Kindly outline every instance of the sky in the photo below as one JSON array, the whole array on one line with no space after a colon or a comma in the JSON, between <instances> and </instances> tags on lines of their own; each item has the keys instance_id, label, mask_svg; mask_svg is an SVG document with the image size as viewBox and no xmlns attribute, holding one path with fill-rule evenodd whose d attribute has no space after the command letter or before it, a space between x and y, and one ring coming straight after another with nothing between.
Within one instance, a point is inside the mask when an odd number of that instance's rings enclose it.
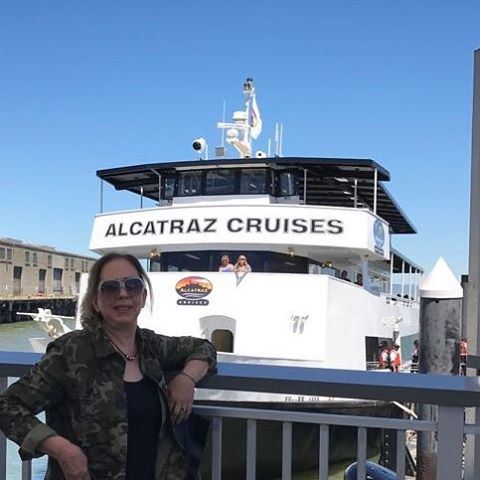
<instances>
[{"instance_id":1,"label":"sky","mask_svg":"<svg viewBox=\"0 0 480 480\"><path fill-rule=\"evenodd\" d=\"M253 77L265 130L254 146L265 150L276 121L284 123L284 156L305 156L374 159L391 173L391 182L385 185L419 232L415 235L394 235L392 245L428 271L442 255L457 276L468 272L469 205L473 71L473 51L480 47L480 2L472 0L421 1L349 0L263 0L235 2L214 0L136 1L113 0L70 2L62 0L3 0L0 4L0 235L87 255L93 219L100 208L100 182L95 173L100 169L155 162L195 159L191 141L200 135L208 139L211 150L221 142L215 123L221 119L223 101L228 115L243 107L242 86L245 77ZM105 188L104 211L138 207L139 197Z\"/></svg>"}]
</instances>

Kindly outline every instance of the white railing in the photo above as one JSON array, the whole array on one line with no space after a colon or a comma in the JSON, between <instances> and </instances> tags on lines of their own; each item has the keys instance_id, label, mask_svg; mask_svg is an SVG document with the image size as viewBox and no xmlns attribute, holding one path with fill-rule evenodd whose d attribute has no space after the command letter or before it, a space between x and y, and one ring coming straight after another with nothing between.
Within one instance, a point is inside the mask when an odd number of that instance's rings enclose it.
<instances>
[{"instance_id":1,"label":"white railing","mask_svg":"<svg viewBox=\"0 0 480 480\"><path fill-rule=\"evenodd\" d=\"M225 460L222 455L223 436L229 432L222 428L224 419L238 419L246 423L244 478L251 480L256 478L257 463L263 452L257 448L257 429L260 421L281 422L281 470L282 480L292 479L292 432L296 424L309 424L318 427L318 478L324 480L328 478L329 460L329 430L338 426L349 426L357 429L357 480L366 479L367 437L368 429L387 429L396 431L395 468L398 479L405 479L405 449L406 431L412 431L426 435L434 433L436 440L436 477L421 477L430 480L472 480L480 478L480 465L464 469L464 462L472 462L472 458L464 458L464 448L465 436L480 435L480 425L464 423L465 407L480 407L480 389L478 377L460 377L416 374L384 373L291 367L281 367L219 363L218 373L204 380L198 388L206 389L278 393L320 397L353 398L384 402L397 401L438 406L438 415L422 420L411 418L390 418L297 411L291 409L239 408L228 406L216 406L196 405L195 413L212 418L211 427L212 440L211 479L218 480L222 479L222 464ZM7 352L0 352L0 391L6 388L7 378L21 375L38 359L38 355ZM0 435L0 480L7 480L5 438ZM29 462L25 462L22 472L22 480L31 480L31 469Z\"/></svg>"}]
</instances>

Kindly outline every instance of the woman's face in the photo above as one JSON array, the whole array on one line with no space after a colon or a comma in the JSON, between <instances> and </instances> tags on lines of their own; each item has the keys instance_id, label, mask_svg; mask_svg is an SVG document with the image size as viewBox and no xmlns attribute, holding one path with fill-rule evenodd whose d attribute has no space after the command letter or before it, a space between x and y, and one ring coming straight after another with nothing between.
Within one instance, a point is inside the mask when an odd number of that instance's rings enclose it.
<instances>
[{"instance_id":1,"label":"woman's face","mask_svg":"<svg viewBox=\"0 0 480 480\"><path fill-rule=\"evenodd\" d=\"M100 312L104 322L111 328L116 328L129 325L136 325L138 315L145 304L146 298L146 289L133 277L139 277L137 270L128 260L121 258L117 258L112 260L105 264L100 273L99 284L99 288L95 294L94 303L95 309ZM138 286L141 288L127 288L123 282L126 278L133 279L129 281L127 287ZM102 288L102 284L111 287L119 284L121 288ZM120 280L120 284L113 282L110 284L104 284L108 280Z\"/></svg>"},{"instance_id":2,"label":"woman's face","mask_svg":"<svg viewBox=\"0 0 480 480\"><path fill-rule=\"evenodd\" d=\"M230 260L228 256L223 256L225 257L222 257L221 261L222 265L226 266L227 265L229 264Z\"/></svg>"},{"instance_id":3,"label":"woman's face","mask_svg":"<svg viewBox=\"0 0 480 480\"><path fill-rule=\"evenodd\" d=\"M242 264L242 265L246 263L246 257L242 256L238 257L238 263Z\"/></svg>"}]
</instances>

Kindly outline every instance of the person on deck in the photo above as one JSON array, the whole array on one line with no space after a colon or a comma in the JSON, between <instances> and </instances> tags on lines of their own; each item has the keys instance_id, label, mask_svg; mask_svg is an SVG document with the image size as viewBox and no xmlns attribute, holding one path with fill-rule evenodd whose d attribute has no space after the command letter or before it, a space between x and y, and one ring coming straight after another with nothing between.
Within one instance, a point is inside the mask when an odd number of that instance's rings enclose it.
<instances>
[{"instance_id":1,"label":"person on deck","mask_svg":"<svg viewBox=\"0 0 480 480\"><path fill-rule=\"evenodd\" d=\"M397 372L399 372L402 364L401 354L400 349L400 345L396 344L395 343L390 351L390 358L392 369L392 371Z\"/></svg>"},{"instance_id":2,"label":"person on deck","mask_svg":"<svg viewBox=\"0 0 480 480\"><path fill-rule=\"evenodd\" d=\"M348 277L348 272L345 270L344 269L341 273L340 278L341 279L345 281L350 282L350 279Z\"/></svg>"},{"instance_id":3,"label":"person on deck","mask_svg":"<svg viewBox=\"0 0 480 480\"><path fill-rule=\"evenodd\" d=\"M414 349L411 358L411 365L410 372L412 373L416 373L418 372L419 360L419 355L420 351L419 346L419 340L415 339L413 343L414 347Z\"/></svg>"},{"instance_id":4,"label":"person on deck","mask_svg":"<svg viewBox=\"0 0 480 480\"><path fill-rule=\"evenodd\" d=\"M230 259L228 255L223 255L221 258L221 262L219 267L218 270L220 272L231 272L234 270L234 266L230 261Z\"/></svg>"},{"instance_id":5,"label":"person on deck","mask_svg":"<svg viewBox=\"0 0 480 480\"><path fill-rule=\"evenodd\" d=\"M356 278L355 284L359 286L363 286L363 275L361 273L357 273Z\"/></svg>"},{"instance_id":6,"label":"person on deck","mask_svg":"<svg viewBox=\"0 0 480 480\"><path fill-rule=\"evenodd\" d=\"M391 354L391 348L386 341L382 341L379 346L378 364L378 368L381 369L389 369L393 371L390 352Z\"/></svg>"},{"instance_id":7,"label":"person on deck","mask_svg":"<svg viewBox=\"0 0 480 480\"><path fill-rule=\"evenodd\" d=\"M252 271L251 267L248 263L247 258L245 255L239 255L233 271L236 272L242 272L247 273Z\"/></svg>"},{"instance_id":8,"label":"person on deck","mask_svg":"<svg viewBox=\"0 0 480 480\"><path fill-rule=\"evenodd\" d=\"M97 260L90 271L86 293L81 306L81 318L83 329L70 332L50 343L44 356L30 372L8 388L0 398L0 428L6 436L20 446L20 456L25 460L45 454L49 456L46 480L91 480L95 479L124 480L177 480L189 478L189 461L173 430L188 418L192 409L195 384L216 367L216 352L211 342L191 337L167 337L137 326L138 315L144 306L151 287L147 275L137 259L130 255L111 253ZM176 372L167 387L165 376L167 371ZM42 422L35 416L45 409L47 422Z\"/></svg>"},{"instance_id":9,"label":"person on deck","mask_svg":"<svg viewBox=\"0 0 480 480\"><path fill-rule=\"evenodd\" d=\"M466 376L466 368L468 351L468 347L467 338L462 338L460 342L460 374L464 376Z\"/></svg>"}]
</instances>

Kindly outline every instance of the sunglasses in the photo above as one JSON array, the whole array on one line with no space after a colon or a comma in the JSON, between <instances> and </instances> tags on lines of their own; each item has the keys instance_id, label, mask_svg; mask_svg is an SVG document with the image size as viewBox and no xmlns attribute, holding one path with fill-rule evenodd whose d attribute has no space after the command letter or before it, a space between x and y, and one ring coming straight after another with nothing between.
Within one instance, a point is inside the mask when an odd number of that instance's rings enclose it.
<instances>
[{"instance_id":1,"label":"sunglasses","mask_svg":"<svg viewBox=\"0 0 480 480\"><path fill-rule=\"evenodd\" d=\"M102 296L110 298L114 298L118 297L122 288L124 289L128 296L138 296L143 292L144 288L144 280L140 277L135 276L133 277L128 277L121 279L115 279L105 280L101 282L98 287L98 291Z\"/></svg>"}]
</instances>

